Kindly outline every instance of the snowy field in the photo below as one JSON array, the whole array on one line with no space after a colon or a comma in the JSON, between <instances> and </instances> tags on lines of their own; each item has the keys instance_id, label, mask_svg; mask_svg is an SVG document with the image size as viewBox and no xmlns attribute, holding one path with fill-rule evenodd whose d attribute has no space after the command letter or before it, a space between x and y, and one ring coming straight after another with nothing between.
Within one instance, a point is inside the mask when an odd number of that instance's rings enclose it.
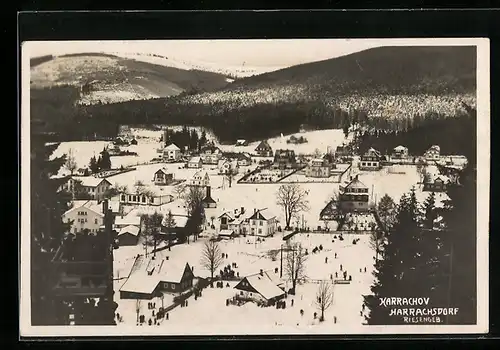
<instances>
[{"instance_id":1,"label":"snowy field","mask_svg":"<svg viewBox=\"0 0 500 350\"><path fill-rule=\"evenodd\" d=\"M258 325L295 327L299 330L313 326L322 327L334 327L334 315L339 326L362 325L363 319L360 314L364 294L368 294L372 279L373 252L368 243L369 235L344 235L344 241L333 240L333 234L298 234L293 239L294 243L299 243L309 251L306 267L307 282L298 286L296 296L287 296L285 309L261 308L251 303L241 306L225 305L226 299L234 296L236 292L233 288L236 282L229 282L230 287L218 288L208 288L203 291L203 296L197 300L191 297L186 308L177 307L169 313L169 321L164 320L162 326L174 327L189 324L194 326L213 325ZM235 270L241 277L259 272L261 268L275 274L274 269L280 266L280 247L283 242L281 233L262 242L256 242L253 237L241 237L231 241L220 241L221 251L229 255L223 265L235 263L239 266ZM345 272L352 277L352 283L344 285L332 284L334 296L334 304L326 312L325 322L321 325L313 318L313 313L318 311L314 301L320 280L330 281L331 275L335 280L335 271L341 279L340 264ZM169 255L170 260L187 262L194 267L195 276L208 277L210 273L199 264L204 242L202 238L196 242L175 246L171 250L158 253L157 259ZM135 310L135 301L119 299L119 293L117 293L119 307L117 311L124 319L123 325L134 325L136 317ZM115 251L115 265L121 264L125 267L124 261L130 261L129 257L141 252L142 247L121 247ZM323 250L315 254L311 254L312 248L323 245ZM149 317L147 307L147 301L143 301L142 312ZM286 289L291 287L285 275L283 277ZM157 309L161 304L161 299L151 300L156 303ZM355 237L361 239L356 245L351 244ZM115 283L117 291L124 281ZM300 316L300 309L304 310L304 315ZM290 305L294 298L294 307Z\"/></svg>"}]
</instances>

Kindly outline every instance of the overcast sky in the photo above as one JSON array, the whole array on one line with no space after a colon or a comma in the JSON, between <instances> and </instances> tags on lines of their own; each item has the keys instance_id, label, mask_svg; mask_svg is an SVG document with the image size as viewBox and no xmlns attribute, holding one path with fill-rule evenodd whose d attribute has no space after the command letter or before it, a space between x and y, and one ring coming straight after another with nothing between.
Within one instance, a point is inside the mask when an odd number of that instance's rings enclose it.
<instances>
[{"instance_id":1,"label":"overcast sky","mask_svg":"<svg viewBox=\"0 0 500 350\"><path fill-rule=\"evenodd\" d=\"M295 39L291 40L171 40L149 41L103 41L29 42L30 58L50 54L55 55L90 52L158 54L176 59L186 60L192 62L202 62L219 66L244 67L276 67L277 69L299 64L332 58L374 47L383 46L418 45L457 45L464 44L464 39Z\"/></svg>"}]
</instances>

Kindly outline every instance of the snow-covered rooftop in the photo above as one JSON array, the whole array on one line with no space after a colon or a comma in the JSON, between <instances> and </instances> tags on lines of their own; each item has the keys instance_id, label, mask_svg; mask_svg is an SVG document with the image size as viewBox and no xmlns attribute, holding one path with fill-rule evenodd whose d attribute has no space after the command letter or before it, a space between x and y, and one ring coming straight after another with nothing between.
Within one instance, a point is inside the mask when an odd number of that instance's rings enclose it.
<instances>
[{"instance_id":1,"label":"snow-covered rooftop","mask_svg":"<svg viewBox=\"0 0 500 350\"><path fill-rule=\"evenodd\" d=\"M141 219L137 212L132 212L132 215L128 215L124 217L123 216L119 216L115 218L115 225L118 226L123 227L132 225L135 226L139 227L141 223Z\"/></svg>"},{"instance_id":2,"label":"snow-covered rooftop","mask_svg":"<svg viewBox=\"0 0 500 350\"><path fill-rule=\"evenodd\" d=\"M261 274L257 274L245 277L244 281L245 280L260 294L266 299L271 299L283 295L285 292L274 283L273 282L266 273ZM238 285L234 288L238 289Z\"/></svg>"},{"instance_id":3,"label":"snow-covered rooftop","mask_svg":"<svg viewBox=\"0 0 500 350\"><path fill-rule=\"evenodd\" d=\"M138 236L140 230L138 226L132 225L131 225L123 227L118 233L118 236L128 233L134 235L134 236Z\"/></svg>"},{"instance_id":4,"label":"snow-covered rooftop","mask_svg":"<svg viewBox=\"0 0 500 350\"><path fill-rule=\"evenodd\" d=\"M80 181L83 186L88 187L97 187L100 183L104 181L109 182L109 181L103 178L100 178L92 176L73 176L72 179L78 181Z\"/></svg>"},{"instance_id":5,"label":"snow-covered rooftop","mask_svg":"<svg viewBox=\"0 0 500 350\"><path fill-rule=\"evenodd\" d=\"M179 150L181 149L176 145L173 143L171 143L171 144L165 147L164 150L170 151L174 151Z\"/></svg>"}]
</instances>

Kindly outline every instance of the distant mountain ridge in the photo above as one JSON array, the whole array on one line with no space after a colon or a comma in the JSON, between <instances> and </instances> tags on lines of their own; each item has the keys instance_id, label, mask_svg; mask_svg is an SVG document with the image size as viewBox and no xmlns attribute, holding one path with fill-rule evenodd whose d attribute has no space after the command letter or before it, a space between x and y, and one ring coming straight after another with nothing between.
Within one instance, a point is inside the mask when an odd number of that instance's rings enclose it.
<instances>
[{"instance_id":1,"label":"distant mountain ridge","mask_svg":"<svg viewBox=\"0 0 500 350\"><path fill-rule=\"evenodd\" d=\"M164 66L103 53L80 53L76 54L68 54L55 57L47 56L31 60L31 89L43 88L67 85L81 88L83 93L79 102L85 104L108 103L173 96L184 92L193 93L200 91L209 91L223 87L228 84L228 77L218 73Z\"/></svg>"}]
</instances>

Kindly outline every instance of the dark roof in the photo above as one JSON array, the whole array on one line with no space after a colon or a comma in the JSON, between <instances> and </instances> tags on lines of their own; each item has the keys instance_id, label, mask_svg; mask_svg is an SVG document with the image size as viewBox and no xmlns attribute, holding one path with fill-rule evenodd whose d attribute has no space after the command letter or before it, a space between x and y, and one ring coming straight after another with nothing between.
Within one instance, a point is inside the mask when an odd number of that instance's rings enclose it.
<instances>
[{"instance_id":1,"label":"dark roof","mask_svg":"<svg viewBox=\"0 0 500 350\"><path fill-rule=\"evenodd\" d=\"M262 140L256 148L256 150L263 150L261 149L268 150L272 150L272 149L268 142L266 141L268 140Z\"/></svg>"}]
</instances>

